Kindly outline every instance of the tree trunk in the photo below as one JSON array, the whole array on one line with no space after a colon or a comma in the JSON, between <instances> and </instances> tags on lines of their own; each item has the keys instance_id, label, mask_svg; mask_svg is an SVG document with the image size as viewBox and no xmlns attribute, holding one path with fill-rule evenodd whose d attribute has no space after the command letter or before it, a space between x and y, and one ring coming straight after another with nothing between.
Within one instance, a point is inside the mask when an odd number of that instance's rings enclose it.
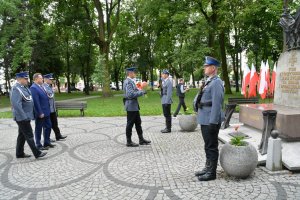
<instances>
[{"instance_id":1,"label":"tree trunk","mask_svg":"<svg viewBox=\"0 0 300 200\"><path fill-rule=\"evenodd\" d=\"M71 93L71 89L70 78L70 59L69 44L69 39L67 38L66 42L67 46L66 50L67 48L67 74L66 72L67 80L67 85L68 91L66 92Z\"/></svg>"},{"instance_id":2,"label":"tree trunk","mask_svg":"<svg viewBox=\"0 0 300 200\"><path fill-rule=\"evenodd\" d=\"M151 78L150 82L151 86L151 90L154 91L154 76L153 69L153 65L151 65L150 70L150 80Z\"/></svg>"},{"instance_id":3,"label":"tree trunk","mask_svg":"<svg viewBox=\"0 0 300 200\"><path fill-rule=\"evenodd\" d=\"M219 41L221 54L222 66L223 79L225 83L225 93L228 94L232 94L232 93L229 80L227 63L226 54L225 39L226 39L224 30L222 30L219 35Z\"/></svg>"},{"instance_id":4,"label":"tree trunk","mask_svg":"<svg viewBox=\"0 0 300 200\"><path fill-rule=\"evenodd\" d=\"M103 70L103 81L102 96L104 97L108 97L112 96L112 93L110 87L111 79L110 74L109 51L109 43L106 42L104 45L101 45L99 46L100 50L100 54L105 56L105 62Z\"/></svg>"},{"instance_id":5,"label":"tree trunk","mask_svg":"<svg viewBox=\"0 0 300 200\"><path fill-rule=\"evenodd\" d=\"M196 88L195 81L194 72L193 69L191 74L192 76L192 80L193 88Z\"/></svg>"},{"instance_id":6,"label":"tree trunk","mask_svg":"<svg viewBox=\"0 0 300 200\"><path fill-rule=\"evenodd\" d=\"M60 82L58 76L56 82L56 83L59 94L61 93L60 86Z\"/></svg>"}]
</instances>

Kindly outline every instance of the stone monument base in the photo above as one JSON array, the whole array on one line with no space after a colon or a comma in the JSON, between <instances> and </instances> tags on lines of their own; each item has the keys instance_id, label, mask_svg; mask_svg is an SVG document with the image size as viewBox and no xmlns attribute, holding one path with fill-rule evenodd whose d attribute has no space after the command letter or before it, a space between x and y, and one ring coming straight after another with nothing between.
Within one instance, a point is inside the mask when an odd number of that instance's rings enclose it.
<instances>
[{"instance_id":1,"label":"stone monument base","mask_svg":"<svg viewBox=\"0 0 300 200\"><path fill-rule=\"evenodd\" d=\"M244 124L255 128L259 130L263 130L263 116L262 111L267 110L276 110L277 112L276 124L276 128L280 133L279 137L287 141L300 141L300 108L296 108L284 106L273 104L248 104L244 105L240 105L239 121Z\"/></svg>"}]
</instances>

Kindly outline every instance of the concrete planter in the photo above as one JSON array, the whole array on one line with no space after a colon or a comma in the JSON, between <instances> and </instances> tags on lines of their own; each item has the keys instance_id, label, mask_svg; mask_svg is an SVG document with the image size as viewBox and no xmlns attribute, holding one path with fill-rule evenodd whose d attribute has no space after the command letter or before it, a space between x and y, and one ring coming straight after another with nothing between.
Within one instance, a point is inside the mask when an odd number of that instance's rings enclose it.
<instances>
[{"instance_id":1,"label":"concrete planter","mask_svg":"<svg viewBox=\"0 0 300 200\"><path fill-rule=\"evenodd\" d=\"M178 117L179 121L179 125L181 129L181 130L191 132L196 130L194 129L196 129L198 125L197 120L197 116L193 114L191 115L181 115Z\"/></svg>"},{"instance_id":2,"label":"concrete planter","mask_svg":"<svg viewBox=\"0 0 300 200\"><path fill-rule=\"evenodd\" d=\"M251 145L247 143L247 145L245 146L235 146L228 143L226 143L222 148L220 154L220 163L225 172L230 176L236 177L239 178L247 178L255 169L258 163L258 157L256 149Z\"/></svg>"}]
</instances>

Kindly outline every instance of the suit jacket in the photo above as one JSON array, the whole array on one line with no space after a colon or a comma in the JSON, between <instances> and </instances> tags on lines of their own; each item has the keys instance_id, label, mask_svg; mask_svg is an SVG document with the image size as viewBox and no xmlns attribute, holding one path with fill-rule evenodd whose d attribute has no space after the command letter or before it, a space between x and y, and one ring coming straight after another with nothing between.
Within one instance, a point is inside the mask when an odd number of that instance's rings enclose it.
<instances>
[{"instance_id":1,"label":"suit jacket","mask_svg":"<svg viewBox=\"0 0 300 200\"><path fill-rule=\"evenodd\" d=\"M162 94L161 103L164 104L171 104L173 103L172 98L173 85L171 79L169 78L167 79L162 81Z\"/></svg>"},{"instance_id":2,"label":"suit jacket","mask_svg":"<svg viewBox=\"0 0 300 200\"><path fill-rule=\"evenodd\" d=\"M224 99L224 89L222 80L217 76L215 76L211 78L211 82L206 86L205 86L203 90L203 94L200 102L203 103L212 102L212 106L202 106L204 107L198 109L198 123L201 125L218 124L224 121L224 114L222 110L222 107Z\"/></svg>"},{"instance_id":3,"label":"suit jacket","mask_svg":"<svg viewBox=\"0 0 300 200\"><path fill-rule=\"evenodd\" d=\"M12 107L13 116L15 121L32 120L34 119L34 105L30 90L25 86L22 85L18 83L16 83L12 88L10 96L10 99Z\"/></svg>"},{"instance_id":4,"label":"suit jacket","mask_svg":"<svg viewBox=\"0 0 300 200\"><path fill-rule=\"evenodd\" d=\"M145 94L145 92L137 88L135 83L131 78L127 78L124 82L124 94L125 104L124 104L126 112L127 111L139 111L139 106L137 98Z\"/></svg>"},{"instance_id":5,"label":"suit jacket","mask_svg":"<svg viewBox=\"0 0 300 200\"><path fill-rule=\"evenodd\" d=\"M55 102L54 93L53 89L52 88L49 84L45 83L42 85L47 94L48 98L49 98L50 112L52 113L56 112Z\"/></svg>"},{"instance_id":6,"label":"suit jacket","mask_svg":"<svg viewBox=\"0 0 300 200\"><path fill-rule=\"evenodd\" d=\"M45 117L50 116L50 106L48 97L45 90L40 86L34 83L33 83L31 87L30 88L34 102L35 113L35 117L37 118L42 114L44 114Z\"/></svg>"}]
</instances>

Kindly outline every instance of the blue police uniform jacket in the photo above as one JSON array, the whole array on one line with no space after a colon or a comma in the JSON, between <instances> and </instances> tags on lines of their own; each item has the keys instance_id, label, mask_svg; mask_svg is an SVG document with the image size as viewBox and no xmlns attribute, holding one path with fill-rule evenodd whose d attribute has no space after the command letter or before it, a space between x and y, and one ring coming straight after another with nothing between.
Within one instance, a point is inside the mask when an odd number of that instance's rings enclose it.
<instances>
[{"instance_id":1,"label":"blue police uniform jacket","mask_svg":"<svg viewBox=\"0 0 300 200\"><path fill-rule=\"evenodd\" d=\"M171 104L173 103L172 98L173 85L171 80L172 79L168 78L162 81L162 93L161 104Z\"/></svg>"},{"instance_id":2,"label":"blue police uniform jacket","mask_svg":"<svg viewBox=\"0 0 300 200\"><path fill-rule=\"evenodd\" d=\"M50 108L50 112L52 113L56 112L55 102L54 93L53 89L52 88L49 84L45 83L42 86L46 92L47 95L49 99Z\"/></svg>"},{"instance_id":3,"label":"blue police uniform jacket","mask_svg":"<svg viewBox=\"0 0 300 200\"><path fill-rule=\"evenodd\" d=\"M139 111L139 104L137 98L143 95L144 95L144 91L140 90L137 88L135 83L131 78L127 78L124 82L124 92L125 104L124 104L126 112L127 111Z\"/></svg>"},{"instance_id":4,"label":"blue police uniform jacket","mask_svg":"<svg viewBox=\"0 0 300 200\"><path fill-rule=\"evenodd\" d=\"M30 88L34 102L35 113L35 117L37 118L42 114L44 114L45 117L50 116L50 109L49 100L45 90L44 91L43 87L37 84L33 83L31 87Z\"/></svg>"},{"instance_id":5,"label":"blue police uniform jacket","mask_svg":"<svg viewBox=\"0 0 300 200\"><path fill-rule=\"evenodd\" d=\"M224 88L222 80L217 76L214 76L206 81L210 81L207 86L205 86L203 90L203 94L201 98L201 103L206 103L211 102L213 106L203 106L202 108L198 108L198 123L201 125L218 124L225 120L224 119L224 114L222 110L222 107L224 99Z\"/></svg>"},{"instance_id":6,"label":"blue police uniform jacket","mask_svg":"<svg viewBox=\"0 0 300 200\"><path fill-rule=\"evenodd\" d=\"M20 83L16 83L12 88L10 95L10 99L12 107L13 116L15 121L22 121L27 120L25 121L33 120L34 118L34 103L31 95L31 91L25 86L21 85Z\"/></svg>"}]
</instances>

